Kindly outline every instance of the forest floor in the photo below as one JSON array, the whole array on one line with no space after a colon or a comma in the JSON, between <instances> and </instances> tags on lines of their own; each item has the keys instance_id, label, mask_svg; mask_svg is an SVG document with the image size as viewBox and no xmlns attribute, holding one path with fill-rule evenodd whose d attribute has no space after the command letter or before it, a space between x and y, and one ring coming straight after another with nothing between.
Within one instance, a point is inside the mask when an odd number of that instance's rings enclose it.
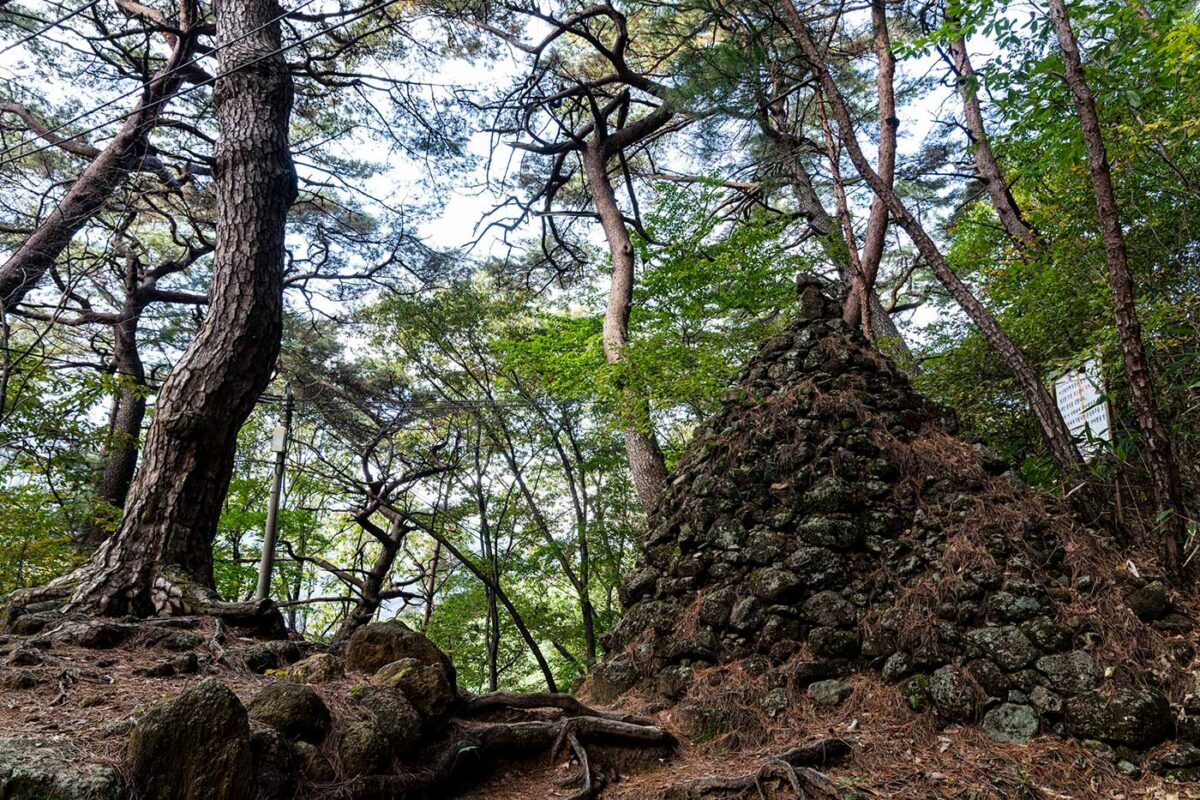
<instances>
[{"instance_id":1,"label":"forest floor","mask_svg":"<svg viewBox=\"0 0 1200 800\"><path fill-rule=\"evenodd\" d=\"M660 797L679 782L709 776L735 776L756 772L775 752L826 737L853 739L857 747L849 760L825 772L845 784L851 796L887 798L1102 798L1112 800L1200 798L1200 788L1166 783L1150 774L1137 779L1120 773L1110 752L1045 734L1024 745L997 744L975 726L940 727L932 715L910 712L895 689L868 675L851 679L855 692L836 709L790 715L788 726L771 730L769 740L733 748L727 740L697 744L683 741L673 757L662 759L625 751L596 750L593 756L611 779L601 797L623 800ZM246 703L265 685L279 678L247 669L246 662L262 652L262 643L227 638L221 646L212 647L210 622L190 633L207 643L193 649L200 657L196 673L156 677L147 675L186 658L140 636L103 650L55 642L49 649L32 648L24 637L12 637L0 647L8 652L0 676L0 735L31 736L69 742L81 761L120 764L133 721L154 701L180 693L207 677L219 677ZM541 757L507 763L458 796L472 800L539 800L572 795L555 783L576 768L564 759ZM351 688L363 682L362 676L351 675L314 686L337 716ZM666 729L677 730L667 710L654 717ZM1143 768L1159 753L1144 754ZM637 711L636 702L620 710Z\"/></svg>"}]
</instances>

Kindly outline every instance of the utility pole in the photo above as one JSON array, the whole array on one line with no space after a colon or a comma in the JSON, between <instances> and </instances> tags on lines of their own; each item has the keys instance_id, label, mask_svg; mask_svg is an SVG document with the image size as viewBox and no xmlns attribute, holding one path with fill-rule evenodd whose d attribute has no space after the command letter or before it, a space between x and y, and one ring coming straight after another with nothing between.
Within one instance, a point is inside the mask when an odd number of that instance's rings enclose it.
<instances>
[{"instance_id":1,"label":"utility pole","mask_svg":"<svg viewBox=\"0 0 1200 800\"><path fill-rule=\"evenodd\" d=\"M284 478L286 453L292 420L294 400L289 383L285 388L283 424L275 428L271 441L271 447L275 454L275 460L273 482L267 517L255 599L261 601L268 597L273 569L275 545L278 522L278 514Z\"/></svg>"}]
</instances>

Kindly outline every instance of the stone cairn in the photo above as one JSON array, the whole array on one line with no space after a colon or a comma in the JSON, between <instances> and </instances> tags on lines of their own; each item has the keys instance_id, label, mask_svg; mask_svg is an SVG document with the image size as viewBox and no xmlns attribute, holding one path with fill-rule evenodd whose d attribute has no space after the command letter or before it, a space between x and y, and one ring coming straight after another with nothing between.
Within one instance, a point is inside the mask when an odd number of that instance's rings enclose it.
<instances>
[{"instance_id":1,"label":"stone cairn","mask_svg":"<svg viewBox=\"0 0 1200 800\"><path fill-rule=\"evenodd\" d=\"M813 284L800 285L802 318L763 345L683 456L649 528L640 562L623 585L624 618L605 640L611 656L588 677L583 692L602 703L626 696L658 708L672 707L685 736L715 735L731 722L705 703L703 691L733 675L761 675L760 696L742 699L774 713L805 692L810 703L837 705L852 688L837 678L870 669L897 686L911 707L953 722L981 722L992 738L1019 743L1039 732L1055 732L1138 750L1193 729L1188 669L1194 652L1184 635L1191 628L1162 582L1123 568L1124 557L1052 501L1025 488L987 448L957 440L952 414L917 395L904 374L840 319L839 307Z\"/></svg>"}]
</instances>

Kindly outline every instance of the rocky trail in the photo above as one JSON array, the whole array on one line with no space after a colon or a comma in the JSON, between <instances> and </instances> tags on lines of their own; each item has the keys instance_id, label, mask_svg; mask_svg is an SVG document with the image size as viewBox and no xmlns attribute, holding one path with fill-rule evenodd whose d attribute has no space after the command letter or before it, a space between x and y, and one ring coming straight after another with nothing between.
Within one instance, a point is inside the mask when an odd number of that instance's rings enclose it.
<instances>
[{"instance_id":1,"label":"rocky trail","mask_svg":"<svg viewBox=\"0 0 1200 800\"><path fill-rule=\"evenodd\" d=\"M803 292L804 319L763 347L684 456L650 525L642 559L623 587L624 618L606 638L607 654L574 695L471 694L458 686L452 659L398 621L360 627L343 653L330 653L249 622L207 616L152 620L87 620L62 616L54 602L9 605L0 642L0 798L485 798L1138 798L1200 797L1200 701L1196 694L1196 598L1157 578L1151 555L1118 556L1100 519L1085 525L1068 507L1024 488L987 449L956 439L954 419L913 392L904 375L837 319L837 306L811 286Z\"/></svg>"}]
</instances>

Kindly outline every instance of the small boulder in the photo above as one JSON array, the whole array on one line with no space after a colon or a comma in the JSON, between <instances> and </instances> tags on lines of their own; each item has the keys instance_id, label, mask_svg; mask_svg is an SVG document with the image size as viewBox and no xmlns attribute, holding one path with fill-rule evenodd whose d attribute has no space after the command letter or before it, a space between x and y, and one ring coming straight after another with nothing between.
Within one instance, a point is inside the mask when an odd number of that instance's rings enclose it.
<instances>
[{"instance_id":1,"label":"small boulder","mask_svg":"<svg viewBox=\"0 0 1200 800\"><path fill-rule=\"evenodd\" d=\"M286 640L271 640L255 645L244 650L240 654L247 668L260 674L272 669L281 669L300 659L301 651L298 645L294 642Z\"/></svg>"},{"instance_id":2,"label":"small boulder","mask_svg":"<svg viewBox=\"0 0 1200 800\"><path fill-rule=\"evenodd\" d=\"M945 665L934 672L929 683L929 696L938 715L946 719L957 722L966 722L975 718L978 698L964 670L953 665Z\"/></svg>"},{"instance_id":3,"label":"small boulder","mask_svg":"<svg viewBox=\"0 0 1200 800\"><path fill-rule=\"evenodd\" d=\"M853 605L841 595L829 590L816 593L803 603L802 610L805 619L814 625L838 628L851 628L857 624L857 612Z\"/></svg>"},{"instance_id":4,"label":"small boulder","mask_svg":"<svg viewBox=\"0 0 1200 800\"><path fill-rule=\"evenodd\" d=\"M196 674L200 667L198 655L193 652L187 652L176 657L159 662L155 664L134 669L133 674L141 677L158 678L171 677L181 675Z\"/></svg>"},{"instance_id":5,"label":"small boulder","mask_svg":"<svg viewBox=\"0 0 1200 800\"><path fill-rule=\"evenodd\" d=\"M385 737L374 721L353 720L348 722L342 727L337 746L337 751L344 777L353 777L383 773L389 769L391 758Z\"/></svg>"},{"instance_id":6,"label":"small boulder","mask_svg":"<svg viewBox=\"0 0 1200 800\"><path fill-rule=\"evenodd\" d=\"M411 749L421 738L422 717L400 688L388 685L374 685L358 687L351 691L351 700L371 712L380 731L386 738L392 750L398 754L404 753Z\"/></svg>"},{"instance_id":7,"label":"small boulder","mask_svg":"<svg viewBox=\"0 0 1200 800\"><path fill-rule=\"evenodd\" d=\"M1030 702L1040 713L1050 715L1059 715L1063 712L1064 704L1062 698L1058 695L1043 686L1037 686L1029 693Z\"/></svg>"},{"instance_id":8,"label":"small boulder","mask_svg":"<svg viewBox=\"0 0 1200 800\"><path fill-rule=\"evenodd\" d=\"M919 673L911 676L902 682L898 688L899 692L911 710L918 712L922 712L928 709L931 701L930 694L931 678L925 674Z\"/></svg>"},{"instance_id":9,"label":"small boulder","mask_svg":"<svg viewBox=\"0 0 1200 800\"><path fill-rule=\"evenodd\" d=\"M318 744L329 731L331 723L330 713L325 703L315 691L306 685L289 681L279 681L269 685L260 691L249 704L249 718L274 728L290 739L299 739Z\"/></svg>"},{"instance_id":10,"label":"small boulder","mask_svg":"<svg viewBox=\"0 0 1200 800\"><path fill-rule=\"evenodd\" d=\"M1033 662L1040 654L1037 648L1026 634L1019 628L1013 625L979 628L967 632L967 653L973 657L988 658L1007 671L1019 670Z\"/></svg>"},{"instance_id":11,"label":"small boulder","mask_svg":"<svg viewBox=\"0 0 1200 800\"><path fill-rule=\"evenodd\" d=\"M1091 655L1083 651L1075 650L1067 653L1045 656L1037 660L1035 667L1047 678L1050 688L1058 692L1069 695L1085 692L1093 688L1099 679L1100 671Z\"/></svg>"},{"instance_id":12,"label":"small boulder","mask_svg":"<svg viewBox=\"0 0 1200 800\"><path fill-rule=\"evenodd\" d=\"M454 668L447 656L423 634L413 630L398 619L386 622L374 623L362 626L354 632L346 648L345 659L345 669L367 673L374 673L382 667L402 659L413 659L423 665L439 665L452 686L456 685Z\"/></svg>"},{"instance_id":13,"label":"small boulder","mask_svg":"<svg viewBox=\"0 0 1200 800\"><path fill-rule=\"evenodd\" d=\"M291 744L301 774L306 782L318 784L328 783L336 780L336 773L328 758L315 745L302 741L297 741Z\"/></svg>"},{"instance_id":14,"label":"small boulder","mask_svg":"<svg viewBox=\"0 0 1200 800\"><path fill-rule=\"evenodd\" d=\"M140 800L252 800L256 793L249 721L245 710L232 691L218 680L209 678L177 697L153 706L139 721L131 734L125 772Z\"/></svg>"},{"instance_id":15,"label":"small boulder","mask_svg":"<svg viewBox=\"0 0 1200 800\"><path fill-rule=\"evenodd\" d=\"M626 661L618 657L595 665L584 678L582 692L596 702L603 704L611 703L635 685L638 677L637 671Z\"/></svg>"},{"instance_id":16,"label":"small boulder","mask_svg":"<svg viewBox=\"0 0 1200 800\"><path fill-rule=\"evenodd\" d=\"M995 741L1017 744L1027 742L1038 733L1039 725L1039 718L1035 710L1028 705L1011 703L1004 703L991 709L985 714L982 724L983 730Z\"/></svg>"},{"instance_id":17,"label":"small boulder","mask_svg":"<svg viewBox=\"0 0 1200 800\"><path fill-rule=\"evenodd\" d=\"M1178 782L1192 782L1200 780L1200 746L1189 742L1179 742L1172 751L1153 760L1150 767L1154 773Z\"/></svg>"},{"instance_id":18,"label":"small boulder","mask_svg":"<svg viewBox=\"0 0 1200 800\"><path fill-rule=\"evenodd\" d=\"M336 657L327 653L318 653L293 664L287 671L288 678L294 681L305 683L320 683L335 680L344 677L344 671L341 661Z\"/></svg>"},{"instance_id":19,"label":"small boulder","mask_svg":"<svg viewBox=\"0 0 1200 800\"><path fill-rule=\"evenodd\" d=\"M988 601L987 606L989 617L1002 622L1022 622L1031 619L1042 614L1042 607L1036 598L1000 591L992 594Z\"/></svg>"},{"instance_id":20,"label":"small boulder","mask_svg":"<svg viewBox=\"0 0 1200 800\"><path fill-rule=\"evenodd\" d=\"M6 660L8 665L18 667L41 665L45 661L45 657L40 651L35 648L25 647L18 647L9 654Z\"/></svg>"},{"instance_id":21,"label":"small boulder","mask_svg":"<svg viewBox=\"0 0 1200 800\"><path fill-rule=\"evenodd\" d=\"M853 689L850 685L835 679L816 681L807 687L807 694L809 698L815 705L827 707L831 707L839 705L851 695Z\"/></svg>"},{"instance_id":22,"label":"small boulder","mask_svg":"<svg viewBox=\"0 0 1200 800\"><path fill-rule=\"evenodd\" d=\"M297 760L291 746L281 733L271 728L261 728L252 732L250 742L254 765L254 770L258 783L258 800L291 800L295 795L298 787L297 772Z\"/></svg>"},{"instance_id":23,"label":"small boulder","mask_svg":"<svg viewBox=\"0 0 1200 800\"><path fill-rule=\"evenodd\" d=\"M24 669L0 669L0 689L19 691L33 688L46 682L45 678L33 671Z\"/></svg>"},{"instance_id":24,"label":"small boulder","mask_svg":"<svg viewBox=\"0 0 1200 800\"><path fill-rule=\"evenodd\" d=\"M889 656L883 665L881 676L887 683L893 683L902 679L913 671L913 661L910 655L902 650Z\"/></svg>"},{"instance_id":25,"label":"small boulder","mask_svg":"<svg viewBox=\"0 0 1200 800\"><path fill-rule=\"evenodd\" d=\"M819 657L836 659L845 658L853 658L859 655L861 644L860 636L857 631L825 627L818 627L809 632L808 642L813 654Z\"/></svg>"},{"instance_id":26,"label":"small boulder","mask_svg":"<svg viewBox=\"0 0 1200 800\"><path fill-rule=\"evenodd\" d=\"M1150 621L1160 619L1172 610L1169 593L1165 585L1159 581L1153 581L1132 592L1126 597L1126 604L1141 621Z\"/></svg>"},{"instance_id":27,"label":"small boulder","mask_svg":"<svg viewBox=\"0 0 1200 800\"><path fill-rule=\"evenodd\" d=\"M1159 743L1170 734L1172 719L1170 705L1163 695L1154 690L1121 688L1108 697L1094 691L1071 699L1066 703L1065 724L1067 732L1078 738L1094 739L1125 745L1137 749L1144 749Z\"/></svg>"},{"instance_id":28,"label":"small boulder","mask_svg":"<svg viewBox=\"0 0 1200 800\"><path fill-rule=\"evenodd\" d=\"M72 750L49 740L24 737L0 737L0 797L18 800L25 798L40 800L118 800L124 796L119 775L113 767L106 765L83 763Z\"/></svg>"},{"instance_id":29,"label":"small boulder","mask_svg":"<svg viewBox=\"0 0 1200 800\"><path fill-rule=\"evenodd\" d=\"M672 719L680 731L691 741L698 744L715 740L729 731L729 712L724 710L705 706L695 702L686 702L673 709Z\"/></svg>"},{"instance_id":30,"label":"small boulder","mask_svg":"<svg viewBox=\"0 0 1200 800\"><path fill-rule=\"evenodd\" d=\"M766 567L757 570L750 575L748 583L749 588L756 597L767 603L784 602L792 598L801 587L800 579L791 571L770 567Z\"/></svg>"},{"instance_id":31,"label":"small boulder","mask_svg":"<svg viewBox=\"0 0 1200 800\"><path fill-rule=\"evenodd\" d=\"M426 720L441 719L457 699L457 693L441 666L434 664L424 664L412 658L405 658L385 665L373 675L372 682L378 685L397 687Z\"/></svg>"}]
</instances>

